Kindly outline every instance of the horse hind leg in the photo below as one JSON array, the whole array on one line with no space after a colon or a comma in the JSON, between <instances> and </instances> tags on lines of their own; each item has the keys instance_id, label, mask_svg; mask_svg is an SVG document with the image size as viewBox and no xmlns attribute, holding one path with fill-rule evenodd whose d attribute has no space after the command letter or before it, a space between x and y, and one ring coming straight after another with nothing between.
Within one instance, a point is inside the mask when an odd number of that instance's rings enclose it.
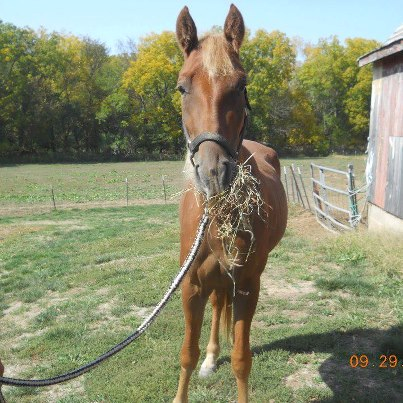
<instances>
[{"instance_id":1,"label":"horse hind leg","mask_svg":"<svg viewBox=\"0 0 403 403\"><path fill-rule=\"evenodd\" d=\"M229 332L231 320L231 311L232 307L228 305L228 298L225 290L214 290L210 296L210 300L213 309L211 329L209 341L206 350L206 357L201 366L199 373L199 377L206 377L212 374L217 369L217 361L220 351L219 336L220 322L220 318L227 337Z\"/></svg>"}]
</instances>

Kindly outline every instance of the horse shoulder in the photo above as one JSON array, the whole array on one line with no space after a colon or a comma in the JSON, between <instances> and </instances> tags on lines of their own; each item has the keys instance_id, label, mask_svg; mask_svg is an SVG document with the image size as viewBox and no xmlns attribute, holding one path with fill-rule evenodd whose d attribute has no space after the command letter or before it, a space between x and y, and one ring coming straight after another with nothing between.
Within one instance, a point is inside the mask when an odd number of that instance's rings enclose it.
<instances>
[{"instance_id":1,"label":"horse shoulder","mask_svg":"<svg viewBox=\"0 0 403 403\"><path fill-rule=\"evenodd\" d=\"M273 149L262 144L254 141L248 140L244 140L243 145L244 151L246 151L246 154L249 155L253 154L253 156L257 164L261 166L262 165L269 164L274 170L278 176L281 176L280 163L277 152Z\"/></svg>"}]
</instances>

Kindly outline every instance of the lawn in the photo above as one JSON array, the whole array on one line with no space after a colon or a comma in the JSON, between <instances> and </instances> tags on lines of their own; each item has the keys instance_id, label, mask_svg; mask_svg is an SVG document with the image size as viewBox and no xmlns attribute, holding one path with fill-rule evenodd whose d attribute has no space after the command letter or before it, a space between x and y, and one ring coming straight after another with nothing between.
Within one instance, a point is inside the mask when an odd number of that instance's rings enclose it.
<instances>
[{"instance_id":1,"label":"lawn","mask_svg":"<svg viewBox=\"0 0 403 403\"><path fill-rule=\"evenodd\" d=\"M178 269L179 234L177 204L161 204L110 208L72 209L3 216L0 222L0 356L6 368L5 375L32 378L52 376L83 364L97 356L128 335L144 318L165 292ZM253 366L250 382L251 402L277 402L400 401L403 393L403 264L403 244L401 240L371 235L363 231L334 236L320 227L312 215L292 206L288 229L281 243L272 253L262 280L261 297L252 327ZM183 324L179 292L146 334L122 352L84 376L63 385L41 389L22 389L3 387L8 402L81 402L170 402L175 394L179 370L178 358L183 334ZM191 378L190 402L227 402L236 400L236 387L229 363L230 346L224 343L218 371L209 379ZM350 368L350 357L355 354L368 356L369 366ZM200 348L205 349L208 337L208 309ZM382 354L387 355L386 368L380 368ZM393 358L392 354L398 356L399 364L392 369Z\"/></svg>"},{"instance_id":2,"label":"lawn","mask_svg":"<svg viewBox=\"0 0 403 403\"><path fill-rule=\"evenodd\" d=\"M122 206L126 204L126 178L128 179L129 199L129 204L149 204L164 203L164 193L162 181L163 175L168 203L177 202L179 193L183 186L183 161L160 161L158 162L131 162L87 164L29 164L0 166L0 215L14 214L18 212L22 214L43 211L48 211L54 206L50 195L53 188L57 208L73 207ZM346 170L348 163L353 163L356 171L358 185L364 182L363 177L365 162L365 156L345 156L336 155L323 158L314 158L286 159L282 160L283 166L289 166L293 163L300 167L308 193L311 191L310 174L310 162Z\"/></svg>"}]
</instances>

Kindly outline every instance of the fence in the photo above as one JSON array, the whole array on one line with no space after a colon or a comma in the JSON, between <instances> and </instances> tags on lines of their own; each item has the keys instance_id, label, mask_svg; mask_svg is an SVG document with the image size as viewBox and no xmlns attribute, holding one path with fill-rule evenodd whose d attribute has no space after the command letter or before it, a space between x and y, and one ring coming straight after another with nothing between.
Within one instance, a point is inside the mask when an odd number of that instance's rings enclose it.
<instances>
[{"instance_id":1,"label":"fence","mask_svg":"<svg viewBox=\"0 0 403 403\"><path fill-rule=\"evenodd\" d=\"M184 185L182 161L159 161L155 162L135 162L91 164L54 164L20 165L0 167L0 216L19 214L26 214L71 208L121 207L129 205L177 203L179 198L178 193L182 190Z\"/></svg>"},{"instance_id":2,"label":"fence","mask_svg":"<svg viewBox=\"0 0 403 403\"><path fill-rule=\"evenodd\" d=\"M358 208L357 195L364 189L356 189L355 180L354 169L352 164L348 164L348 170L344 171L311 163L311 170L312 192L314 203L314 209L318 222L326 228L332 231L341 230L349 230L356 227L362 218Z\"/></svg>"},{"instance_id":3,"label":"fence","mask_svg":"<svg viewBox=\"0 0 403 403\"><path fill-rule=\"evenodd\" d=\"M178 202L180 193L184 186L183 161L160 161L153 162L86 164L31 164L0 167L0 216L18 214L25 214L67 208L114 207L130 205L174 203ZM290 203L299 203L305 208L315 212L316 200L312 191L312 182L310 168L310 159L302 158L298 160L282 159L282 178ZM314 160L317 164L335 166L340 169L347 165L344 157L330 157L325 159ZM344 207L346 196L337 194L333 195L328 191L328 202L337 201L333 204L349 210L348 204ZM352 157L359 178L364 177L365 159ZM347 189L344 177L342 182L332 183L333 172L328 172L330 176L326 176L326 184L333 187ZM362 210L364 197L360 198L357 192L358 211ZM343 200L333 200L341 195ZM350 225L347 218L345 225Z\"/></svg>"},{"instance_id":4,"label":"fence","mask_svg":"<svg viewBox=\"0 0 403 403\"><path fill-rule=\"evenodd\" d=\"M366 200L365 192L366 186L360 188L356 188L353 164L349 164L346 171L311 163L305 166L305 173L302 168L291 164L288 166L283 166L282 178L289 203L298 204L315 214L319 223L326 228L334 232L342 230L350 230L356 227L358 223L363 222Z\"/></svg>"}]
</instances>

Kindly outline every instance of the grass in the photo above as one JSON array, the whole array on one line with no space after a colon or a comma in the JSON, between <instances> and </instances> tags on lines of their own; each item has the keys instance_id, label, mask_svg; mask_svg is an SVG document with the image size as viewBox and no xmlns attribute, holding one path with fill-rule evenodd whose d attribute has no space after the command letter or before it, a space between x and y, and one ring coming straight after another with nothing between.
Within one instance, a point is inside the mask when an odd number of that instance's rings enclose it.
<instances>
[{"instance_id":1,"label":"grass","mask_svg":"<svg viewBox=\"0 0 403 403\"><path fill-rule=\"evenodd\" d=\"M171 197L180 192L183 186L182 171L184 162L178 161L161 161L159 162L137 162L85 164L40 164L0 165L1 184L0 191L0 215L14 214L17 210L23 213L30 213L40 211L47 211L52 207L51 190L53 186L57 207L72 207L120 206L126 204L126 189L125 178L128 178L129 188L129 204L164 202L164 194L161 175L165 175L166 193L170 202ZM284 159L281 164L289 166L293 163L301 167L307 190L311 189L309 163L312 162L345 170L348 163L353 163L356 170L358 184L362 184L365 161L365 156L346 156L335 155L325 158L314 158Z\"/></svg>"},{"instance_id":2,"label":"grass","mask_svg":"<svg viewBox=\"0 0 403 403\"><path fill-rule=\"evenodd\" d=\"M2 216L0 224L0 356L6 368L5 375L32 378L52 376L83 364L97 356L128 335L160 299L178 270L179 233L177 205L148 205L123 208L74 209L18 216ZM261 296L252 328L253 367L250 380L251 402L280 402L399 401L403 392L403 282L402 277L403 247L401 240L376 236L363 232L345 234L335 237L322 229L311 215L292 206L288 229L281 243L272 253L262 279ZM175 394L179 370L178 358L183 335L183 323L180 299L178 292L158 319L145 335L118 355L77 380L59 386L42 389L3 388L8 402L52 402L67 403L84 402L170 402ZM227 402L236 400L236 387L230 366L230 346L224 344L217 372L209 379L191 378L190 402ZM381 354L396 354L400 360L397 368L379 368ZM348 361L353 354L368 355L370 365L365 368L351 368ZM207 344L210 313L208 309L201 342L202 352Z\"/></svg>"},{"instance_id":3,"label":"grass","mask_svg":"<svg viewBox=\"0 0 403 403\"><path fill-rule=\"evenodd\" d=\"M136 162L81 164L28 164L0 166L2 181L0 193L0 208L13 208L26 205L37 206L51 206L51 189L53 185L57 205L68 203L73 204L92 203L94 206L98 202L112 201L126 202L126 189L125 178L128 178L129 188L129 200L163 200L162 175L165 175L167 195L172 195L180 190L183 182L181 173L183 165L182 161L162 161L160 162Z\"/></svg>"}]
</instances>

